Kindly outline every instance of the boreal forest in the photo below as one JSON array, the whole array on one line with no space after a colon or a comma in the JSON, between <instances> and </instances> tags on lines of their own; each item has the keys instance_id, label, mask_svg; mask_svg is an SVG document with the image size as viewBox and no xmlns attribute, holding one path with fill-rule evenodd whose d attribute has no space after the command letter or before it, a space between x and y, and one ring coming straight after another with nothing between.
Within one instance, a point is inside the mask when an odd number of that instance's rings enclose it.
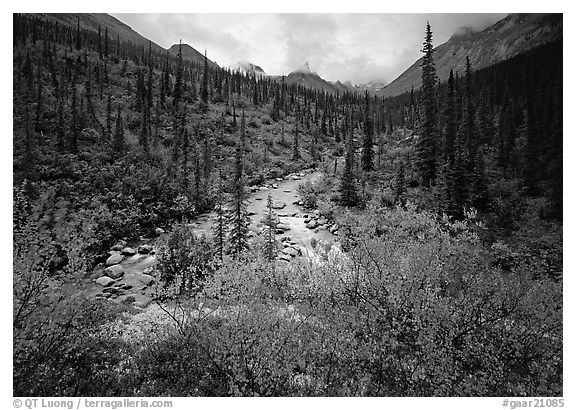
<instances>
[{"instance_id":1,"label":"boreal forest","mask_svg":"<svg viewBox=\"0 0 576 410\"><path fill-rule=\"evenodd\" d=\"M169 52L151 42L132 41L104 23L90 28L81 13L67 23L43 15L13 14L13 395L18 396L563 396L563 382L563 207L563 43L560 37L480 69L469 60L445 79L437 77L433 26L422 27L421 86L391 97L367 91L317 89L279 77L258 76L223 68L209 60L210 50L195 59L185 58L181 42Z\"/></svg>"}]
</instances>

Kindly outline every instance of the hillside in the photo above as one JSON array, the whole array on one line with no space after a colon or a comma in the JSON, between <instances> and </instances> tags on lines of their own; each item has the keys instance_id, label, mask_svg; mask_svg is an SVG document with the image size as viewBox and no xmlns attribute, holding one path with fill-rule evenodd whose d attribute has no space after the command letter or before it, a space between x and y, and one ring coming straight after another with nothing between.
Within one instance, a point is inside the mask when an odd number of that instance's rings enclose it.
<instances>
[{"instance_id":1,"label":"hillside","mask_svg":"<svg viewBox=\"0 0 576 410\"><path fill-rule=\"evenodd\" d=\"M189 45L187 44L182 44L182 55L183 59L187 60L196 64L204 64L204 55ZM169 53L174 56L177 56L179 51L179 44L173 44L168 50ZM208 65L213 68L217 68L219 66L208 58Z\"/></svg>"},{"instance_id":2,"label":"hillside","mask_svg":"<svg viewBox=\"0 0 576 410\"><path fill-rule=\"evenodd\" d=\"M111 41L115 41L118 37L121 42L129 42L136 45L148 47L150 42L154 50L161 51L166 50L152 41L142 36L131 28L131 27L108 14L100 13L36 13L31 15L44 20L56 22L65 26L77 27L79 21L80 29L98 33L99 28L101 29L103 36L106 28L108 28L108 34Z\"/></svg>"},{"instance_id":3,"label":"hillside","mask_svg":"<svg viewBox=\"0 0 576 410\"><path fill-rule=\"evenodd\" d=\"M434 56L437 74L441 81L447 80L451 68L461 76L464 71L466 57L470 58L471 65L477 70L510 58L527 51L530 49L562 37L562 14L511 14L493 25L479 32L467 31L463 33L453 35L447 42L435 47ZM388 97L411 91L412 86L416 89L421 86L421 68L422 58L420 58L398 77L377 93L380 97Z\"/></svg>"},{"instance_id":4,"label":"hillside","mask_svg":"<svg viewBox=\"0 0 576 410\"><path fill-rule=\"evenodd\" d=\"M280 396L563 397L563 105L563 40L548 43L491 66L419 90L389 98L331 91L332 86L306 66L291 73L292 82L252 77L210 64L194 50L189 57L103 35L102 30L84 29L26 15L13 14L13 149L12 388L14 397L263 397Z\"/></svg>"}]
</instances>

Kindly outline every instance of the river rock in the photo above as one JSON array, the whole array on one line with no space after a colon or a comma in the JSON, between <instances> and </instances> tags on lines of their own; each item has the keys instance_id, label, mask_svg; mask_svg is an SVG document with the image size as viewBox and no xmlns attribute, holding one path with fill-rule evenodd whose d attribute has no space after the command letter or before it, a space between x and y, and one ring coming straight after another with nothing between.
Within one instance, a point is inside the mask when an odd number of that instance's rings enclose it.
<instances>
[{"instance_id":1,"label":"river rock","mask_svg":"<svg viewBox=\"0 0 576 410\"><path fill-rule=\"evenodd\" d=\"M99 278L94 281L99 285L103 287L107 287L113 284L115 280L107 276L103 276Z\"/></svg>"},{"instance_id":2,"label":"river rock","mask_svg":"<svg viewBox=\"0 0 576 410\"><path fill-rule=\"evenodd\" d=\"M123 276L124 274L124 270L122 266L118 264L107 267L104 271L105 275L113 279L117 279Z\"/></svg>"},{"instance_id":3,"label":"river rock","mask_svg":"<svg viewBox=\"0 0 576 410\"><path fill-rule=\"evenodd\" d=\"M306 225L307 228L310 229L316 229L314 228L318 227L318 222L315 220L310 220Z\"/></svg>"},{"instance_id":4,"label":"river rock","mask_svg":"<svg viewBox=\"0 0 576 410\"><path fill-rule=\"evenodd\" d=\"M276 202L272 204L272 208L275 209L282 209L286 207L286 203L282 202Z\"/></svg>"},{"instance_id":5,"label":"river rock","mask_svg":"<svg viewBox=\"0 0 576 410\"><path fill-rule=\"evenodd\" d=\"M127 305L130 304L131 304L136 301L135 297L131 295L130 295L122 298L122 303Z\"/></svg>"},{"instance_id":6,"label":"river rock","mask_svg":"<svg viewBox=\"0 0 576 410\"><path fill-rule=\"evenodd\" d=\"M151 276L147 274L142 274L144 273L140 274L137 274L135 275L136 279L143 283L143 284L147 286L151 285L154 281L154 277Z\"/></svg>"},{"instance_id":7,"label":"river rock","mask_svg":"<svg viewBox=\"0 0 576 410\"><path fill-rule=\"evenodd\" d=\"M146 308L152 301L152 299L146 296L140 295L139 294L134 303L133 301L133 306L140 308Z\"/></svg>"},{"instance_id":8,"label":"river rock","mask_svg":"<svg viewBox=\"0 0 576 410\"><path fill-rule=\"evenodd\" d=\"M116 294L118 291L119 290L113 287L109 287L102 290L103 293L114 294Z\"/></svg>"},{"instance_id":9,"label":"river rock","mask_svg":"<svg viewBox=\"0 0 576 410\"><path fill-rule=\"evenodd\" d=\"M272 188L274 189L278 189L278 184L272 184Z\"/></svg>"},{"instance_id":10,"label":"river rock","mask_svg":"<svg viewBox=\"0 0 576 410\"><path fill-rule=\"evenodd\" d=\"M136 250L130 247L126 247L121 250L122 254L127 256L131 256L136 254Z\"/></svg>"},{"instance_id":11,"label":"river rock","mask_svg":"<svg viewBox=\"0 0 576 410\"><path fill-rule=\"evenodd\" d=\"M328 220L325 218L321 218L318 220L318 224L320 225L324 225L328 223Z\"/></svg>"},{"instance_id":12,"label":"river rock","mask_svg":"<svg viewBox=\"0 0 576 410\"><path fill-rule=\"evenodd\" d=\"M282 250L282 253L286 254L292 257L294 257L298 256L299 252L295 249L292 247L287 247Z\"/></svg>"},{"instance_id":13,"label":"river rock","mask_svg":"<svg viewBox=\"0 0 576 410\"><path fill-rule=\"evenodd\" d=\"M281 230L286 231L291 229L288 225L284 224L278 224L276 227Z\"/></svg>"},{"instance_id":14,"label":"river rock","mask_svg":"<svg viewBox=\"0 0 576 410\"><path fill-rule=\"evenodd\" d=\"M111 247L111 251L114 251L119 252L123 249L124 245L121 244L117 244Z\"/></svg>"},{"instance_id":15,"label":"river rock","mask_svg":"<svg viewBox=\"0 0 576 410\"><path fill-rule=\"evenodd\" d=\"M159 227L158 227L154 229L155 233L155 234L159 236L160 235L164 234L165 232L165 230Z\"/></svg>"},{"instance_id":16,"label":"river rock","mask_svg":"<svg viewBox=\"0 0 576 410\"><path fill-rule=\"evenodd\" d=\"M138 247L138 253L143 254L147 254L151 253L153 249L152 245L147 244L143 244Z\"/></svg>"},{"instance_id":17,"label":"river rock","mask_svg":"<svg viewBox=\"0 0 576 410\"><path fill-rule=\"evenodd\" d=\"M106 261L106 266L110 266L118 264L123 261L123 255L122 255L119 253L113 253Z\"/></svg>"}]
</instances>

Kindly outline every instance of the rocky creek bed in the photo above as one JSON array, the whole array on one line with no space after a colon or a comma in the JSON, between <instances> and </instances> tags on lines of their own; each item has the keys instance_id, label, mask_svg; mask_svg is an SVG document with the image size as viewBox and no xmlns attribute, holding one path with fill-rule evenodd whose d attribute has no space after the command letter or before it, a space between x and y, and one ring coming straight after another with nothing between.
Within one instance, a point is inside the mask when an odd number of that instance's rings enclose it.
<instances>
[{"instance_id":1,"label":"rocky creek bed","mask_svg":"<svg viewBox=\"0 0 576 410\"><path fill-rule=\"evenodd\" d=\"M276 235L279 247L278 260L289 263L295 258L313 256L317 247L321 246L325 249L332 247L338 240L338 226L330 221L317 210L305 210L296 189L302 181L313 181L322 175L319 171L306 170L301 172L291 174L284 178L278 178L260 186L249 187L247 211L251 218L250 235L252 242L263 233L264 218L267 213L267 198L270 193L272 198L275 218L278 224ZM155 293L154 285L157 280L154 267L156 263L156 250L154 240L142 238L141 243L133 247L127 246L126 241L121 241L110 249L108 258L105 263L97 267L85 283L86 287L81 292L86 296L121 303L143 309L151 303ZM211 235L214 213L199 216L190 226L199 234ZM158 227L157 234L161 236L166 233Z\"/></svg>"}]
</instances>

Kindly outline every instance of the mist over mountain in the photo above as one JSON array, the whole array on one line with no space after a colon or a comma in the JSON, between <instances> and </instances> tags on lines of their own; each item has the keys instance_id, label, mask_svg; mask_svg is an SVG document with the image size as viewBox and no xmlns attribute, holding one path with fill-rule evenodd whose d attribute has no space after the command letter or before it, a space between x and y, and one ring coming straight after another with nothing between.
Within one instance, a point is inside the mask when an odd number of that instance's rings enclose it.
<instances>
[{"instance_id":1,"label":"mist over mountain","mask_svg":"<svg viewBox=\"0 0 576 410\"><path fill-rule=\"evenodd\" d=\"M435 47L434 58L438 78L442 81L446 80L451 69L461 75L464 71L466 57L469 57L473 69L480 69L510 58L538 46L562 37L563 23L562 14L510 14L505 18L481 31L477 32L468 27L461 28L445 43ZM392 96L421 87L421 70L422 58L420 58L398 77L376 94L380 96Z\"/></svg>"}]
</instances>

